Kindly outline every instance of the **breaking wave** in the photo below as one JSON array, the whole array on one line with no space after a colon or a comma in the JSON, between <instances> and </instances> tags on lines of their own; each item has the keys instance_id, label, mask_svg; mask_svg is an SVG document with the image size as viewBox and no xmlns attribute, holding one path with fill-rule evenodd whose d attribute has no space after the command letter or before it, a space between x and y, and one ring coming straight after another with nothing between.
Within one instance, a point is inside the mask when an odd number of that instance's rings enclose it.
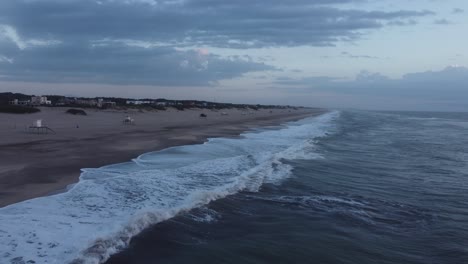
<instances>
[{"instance_id":1,"label":"breaking wave","mask_svg":"<svg viewBox=\"0 0 468 264\"><path fill-rule=\"evenodd\" d=\"M245 190L258 191L264 183L278 184L291 174L292 167L283 160L321 158L314 150L314 143L321 137L326 136L334 125L339 112L331 112L320 116L289 123L280 129L259 131L242 134L239 139L213 138L203 144L174 147L160 151L144 154L130 162L112 165L94 169L83 169L79 182L64 193L30 200L5 207L0 209L0 258L11 263L101 263L127 246L131 238L146 228L157 223L171 218L180 213L196 208L201 208L210 202ZM216 221L216 212L202 211L191 215L197 221Z\"/></svg>"}]
</instances>

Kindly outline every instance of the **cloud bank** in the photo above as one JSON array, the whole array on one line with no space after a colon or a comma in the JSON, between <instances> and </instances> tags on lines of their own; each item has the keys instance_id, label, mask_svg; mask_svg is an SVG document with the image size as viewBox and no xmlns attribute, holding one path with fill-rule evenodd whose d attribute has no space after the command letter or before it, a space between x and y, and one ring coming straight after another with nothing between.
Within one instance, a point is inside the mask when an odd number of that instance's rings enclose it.
<instances>
[{"instance_id":1,"label":"cloud bank","mask_svg":"<svg viewBox=\"0 0 468 264\"><path fill-rule=\"evenodd\" d=\"M430 71L407 74L398 79L391 79L379 73L375 73L363 71L357 75L355 79L349 80L342 78L320 77L311 77L299 79L284 78L278 78L273 84L279 89L286 90L290 93L307 94L311 95L319 93L334 94L334 101L326 102L337 107L345 105L339 98L347 98L347 104L357 108L390 109L397 110L401 109L420 110L453 110L464 111L468 110L468 104L466 100L468 97L468 68L456 66L451 66L439 71Z\"/></svg>"},{"instance_id":2,"label":"cloud bank","mask_svg":"<svg viewBox=\"0 0 468 264\"><path fill-rule=\"evenodd\" d=\"M216 47L242 50L252 48L311 46L331 46L344 41L356 41L373 30L400 24L434 14L425 10L373 11L344 8L342 4L350 4L361 0L235 0L174 0L170 1L138 0L5 0L0 3L0 70L0 80L40 82L82 82L120 84L185 85L210 85L222 80L240 77L248 72L278 70L264 63L241 58L229 58L213 54L199 52L199 47Z\"/></svg>"}]
</instances>

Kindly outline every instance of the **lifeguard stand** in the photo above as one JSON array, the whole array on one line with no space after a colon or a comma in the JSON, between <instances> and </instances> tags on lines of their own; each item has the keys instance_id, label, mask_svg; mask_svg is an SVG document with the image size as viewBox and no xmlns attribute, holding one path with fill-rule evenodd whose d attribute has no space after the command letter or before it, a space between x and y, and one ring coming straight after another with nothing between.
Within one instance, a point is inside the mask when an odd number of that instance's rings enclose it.
<instances>
[{"instance_id":1,"label":"lifeguard stand","mask_svg":"<svg viewBox=\"0 0 468 264\"><path fill-rule=\"evenodd\" d=\"M135 120L129 116L128 116L122 121L123 125L135 125Z\"/></svg>"},{"instance_id":2,"label":"lifeguard stand","mask_svg":"<svg viewBox=\"0 0 468 264\"><path fill-rule=\"evenodd\" d=\"M27 132L37 134L48 134L49 132L53 132L51 133L56 134L56 132L50 128L46 126L43 126L42 121L42 119L37 119L32 125L27 128Z\"/></svg>"}]
</instances>

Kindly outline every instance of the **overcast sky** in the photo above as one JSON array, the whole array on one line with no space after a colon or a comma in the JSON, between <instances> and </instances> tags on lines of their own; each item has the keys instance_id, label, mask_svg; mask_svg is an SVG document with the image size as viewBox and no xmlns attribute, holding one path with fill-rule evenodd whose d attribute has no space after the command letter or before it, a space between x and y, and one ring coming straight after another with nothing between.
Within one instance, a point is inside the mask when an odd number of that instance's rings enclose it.
<instances>
[{"instance_id":1,"label":"overcast sky","mask_svg":"<svg viewBox=\"0 0 468 264\"><path fill-rule=\"evenodd\" d=\"M0 0L0 91L81 96L109 96L215 100L227 102L301 105L310 106L371 109L468 111L468 1L464 0Z\"/></svg>"}]
</instances>

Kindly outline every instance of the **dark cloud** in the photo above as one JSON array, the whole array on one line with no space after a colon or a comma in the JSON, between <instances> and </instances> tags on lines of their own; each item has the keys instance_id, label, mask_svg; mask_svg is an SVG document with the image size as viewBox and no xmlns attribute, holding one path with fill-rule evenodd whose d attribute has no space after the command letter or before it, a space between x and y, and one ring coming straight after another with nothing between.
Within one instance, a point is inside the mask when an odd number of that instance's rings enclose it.
<instances>
[{"instance_id":1,"label":"dark cloud","mask_svg":"<svg viewBox=\"0 0 468 264\"><path fill-rule=\"evenodd\" d=\"M132 47L122 44L116 44L101 46L77 45L76 44L29 49L25 49L14 56L14 63L0 63L0 75L6 76L1 80L18 81L57 82L72 83L77 82L123 84L136 84L180 85L193 86L214 84L219 80L234 78L248 72L275 70L274 67L237 57L225 58L210 54L202 50L178 51L172 48L166 47L152 48Z\"/></svg>"},{"instance_id":2,"label":"dark cloud","mask_svg":"<svg viewBox=\"0 0 468 264\"><path fill-rule=\"evenodd\" d=\"M436 19L435 21L434 19L434 24L441 25L448 25L452 24L452 22L446 19Z\"/></svg>"},{"instance_id":3,"label":"dark cloud","mask_svg":"<svg viewBox=\"0 0 468 264\"><path fill-rule=\"evenodd\" d=\"M455 8L452 10L452 14L461 14L465 12L463 9L459 8Z\"/></svg>"},{"instance_id":4,"label":"dark cloud","mask_svg":"<svg viewBox=\"0 0 468 264\"><path fill-rule=\"evenodd\" d=\"M430 107L437 105L437 109L442 110L468 110L468 106L466 100L468 93L466 86L468 82L468 68L462 67L448 67L440 71L431 71L408 74L399 79L391 79L379 73L375 73L364 71L358 74L354 80L346 80L341 78L319 77L314 77L299 79L281 78L276 80L275 84L291 93L292 92L308 94L313 94L319 92L324 93L324 92L333 94L338 97L345 96L350 100L346 103L349 105L365 107L373 104L372 108L407 109L428 110L435 109ZM374 103L378 99L380 106ZM402 106L402 101L406 101L406 105ZM334 103L339 105L340 101L338 100Z\"/></svg>"},{"instance_id":5,"label":"dark cloud","mask_svg":"<svg viewBox=\"0 0 468 264\"><path fill-rule=\"evenodd\" d=\"M40 38L51 36L60 39L98 39L102 38L135 39L176 43L183 45L203 44L212 46L241 48L250 47L310 45L331 45L340 40L354 39L360 36L360 30L374 29L382 27L384 22L389 22L429 15L430 11L395 11L391 12L375 11L347 10L329 6L334 3L357 2L352 0L320 1L300 0L288 1L270 0L230 1L226 0L206 1L195 0L177 1L154 1L155 5L148 4L149 1L109 1L77 0L73 1L43 0L30 1L22 0L5 0L0 5L1 23L14 25L20 34L29 38Z\"/></svg>"},{"instance_id":6,"label":"dark cloud","mask_svg":"<svg viewBox=\"0 0 468 264\"><path fill-rule=\"evenodd\" d=\"M417 24L417 21L413 19L403 20L399 19L401 20L397 20L391 21L386 25L397 26L412 26Z\"/></svg>"},{"instance_id":7,"label":"dark cloud","mask_svg":"<svg viewBox=\"0 0 468 264\"><path fill-rule=\"evenodd\" d=\"M224 79L238 77L247 72L269 70L274 68L245 58L223 58L207 54L204 63L199 62L195 51L176 51L176 47L188 48L201 46L235 48L239 49L286 46L330 46L342 41L350 41L358 39L371 30L380 28L390 24L397 25L403 21L411 21L434 13L424 10L372 11L338 8L336 4L348 4L362 0L181 0L166 1L137 0L2 0L0 4L0 59L0 75L9 80L50 81L69 81L123 83L133 82L163 85L203 85Z\"/></svg>"}]
</instances>

